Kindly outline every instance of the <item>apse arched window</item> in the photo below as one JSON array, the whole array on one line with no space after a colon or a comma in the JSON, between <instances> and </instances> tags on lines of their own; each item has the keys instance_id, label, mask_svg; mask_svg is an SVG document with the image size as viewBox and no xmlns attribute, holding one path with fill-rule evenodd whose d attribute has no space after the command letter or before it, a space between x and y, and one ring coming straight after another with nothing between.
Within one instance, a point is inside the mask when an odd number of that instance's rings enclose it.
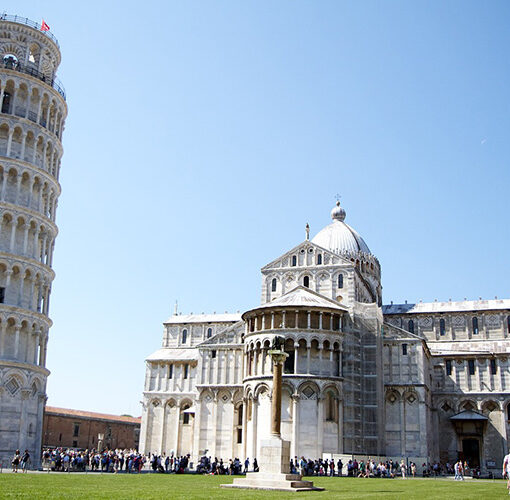
<instances>
[{"instance_id":1,"label":"apse arched window","mask_svg":"<svg viewBox=\"0 0 510 500\"><path fill-rule=\"evenodd\" d=\"M478 318L473 316L472 321L473 334L475 334L475 335L479 333Z\"/></svg>"},{"instance_id":2,"label":"apse arched window","mask_svg":"<svg viewBox=\"0 0 510 500\"><path fill-rule=\"evenodd\" d=\"M445 335L446 331L445 321L442 317L442 319L440 319L440 335L443 336Z\"/></svg>"},{"instance_id":3,"label":"apse arched window","mask_svg":"<svg viewBox=\"0 0 510 500\"><path fill-rule=\"evenodd\" d=\"M452 374L452 361L450 360L446 360L445 364L446 370L446 375L449 376Z\"/></svg>"},{"instance_id":4,"label":"apse arched window","mask_svg":"<svg viewBox=\"0 0 510 500\"><path fill-rule=\"evenodd\" d=\"M473 359L469 359L471 360L468 360L468 371L469 375L474 375L475 373L475 362Z\"/></svg>"},{"instance_id":5,"label":"apse arched window","mask_svg":"<svg viewBox=\"0 0 510 500\"><path fill-rule=\"evenodd\" d=\"M306 275L303 279L303 286L309 288L309 277L307 276Z\"/></svg>"},{"instance_id":6,"label":"apse arched window","mask_svg":"<svg viewBox=\"0 0 510 500\"><path fill-rule=\"evenodd\" d=\"M184 329L182 332L182 343L185 344L187 340L187 336L188 332L187 329Z\"/></svg>"},{"instance_id":7,"label":"apse arched window","mask_svg":"<svg viewBox=\"0 0 510 500\"><path fill-rule=\"evenodd\" d=\"M338 287L339 289L343 288L344 282L343 278L343 274L339 274L338 279Z\"/></svg>"},{"instance_id":8,"label":"apse arched window","mask_svg":"<svg viewBox=\"0 0 510 500\"><path fill-rule=\"evenodd\" d=\"M335 422L336 420L336 401L334 396L331 392L327 392L326 397L326 421Z\"/></svg>"},{"instance_id":9,"label":"apse arched window","mask_svg":"<svg viewBox=\"0 0 510 500\"><path fill-rule=\"evenodd\" d=\"M212 335L212 328L208 328L207 331L207 338L210 338Z\"/></svg>"},{"instance_id":10,"label":"apse arched window","mask_svg":"<svg viewBox=\"0 0 510 500\"><path fill-rule=\"evenodd\" d=\"M496 375L497 373L497 368L496 359L491 359L490 362L490 371L491 375Z\"/></svg>"},{"instance_id":11,"label":"apse arched window","mask_svg":"<svg viewBox=\"0 0 510 500\"><path fill-rule=\"evenodd\" d=\"M297 264L297 258L294 254L294 256L292 256L292 265L294 268Z\"/></svg>"},{"instance_id":12,"label":"apse arched window","mask_svg":"<svg viewBox=\"0 0 510 500\"><path fill-rule=\"evenodd\" d=\"M183 408L183 424L185 425L189 424L190 417L190 413L186 410L189 410L190 406L189 405L185 405Z\"/></svg>"},{"instance_id":13,"label":"apse arched window","mask_svg":"<svg viewBox=\"0 0 510 500\"><path fill-rule=\"evenodd\" d=\"M409 320L408 323L408 330L410 333L414 333L414 322L413 320Z\"/></svg>"},{"instance_id":14,"label":"apse arched window","mask_svg":"<svg viewBox=\"0 0 510 500\"><path fill-rule=\"evenodd\" d=\"M508 316L507 317L507 332L510 333L510 315Z\"/></svg>"},{"instance_id":15,"label":"apse arched window","mask_svg":"<svg viewBox=\"0 0 510 500\"><path fill-rule=\"evenodd\" d=\"M317 254L317 264L320 265L322 264L322 254L318 253L320 254Z\"/></svg>"},{"instance_id":16,"label":"apse arched window","mask_svg":"<svg viewBox=\"0 0 510 500\"><path fill-rule=\"evenodd\" d=\"M507 406L507 420L510 421L510 404L508 405Z\"/></svg>"},{"instance_id":17,"label":"apse arched window","mask_svg":"<svg viewBox=\"0 0 510 500\"><path fill-rule=\"evenodd\" d=\"M273 278L271 286L271 290L272 292L276 292L277 286L277 282L276 278Z\"/></svg>"}]
</instances>

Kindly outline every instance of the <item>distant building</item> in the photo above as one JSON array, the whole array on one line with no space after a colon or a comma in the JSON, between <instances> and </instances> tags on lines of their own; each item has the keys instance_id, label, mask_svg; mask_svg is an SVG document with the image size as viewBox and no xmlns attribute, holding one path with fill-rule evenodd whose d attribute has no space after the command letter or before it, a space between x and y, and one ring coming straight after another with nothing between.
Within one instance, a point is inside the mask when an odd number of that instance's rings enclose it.
<instances>
[{"instance_id":1,"label":"distant building","mask_svg":"<svg viewBox=\"0 0 510 500\"><path fill-rule=\"evenodd\" d=\"M128 416L121 416L69 409L46 406L43 421L43 447L56 447L90 449L138 448L141 419Z\"/></svg>"},{"instance_id":2,"label":"distant building","mask_svg":"<svg viewBox=\"0 0 510 500\"><path fill-rule=\"evenodd\" d=\"M420 465L424 462L467 460L472 467L498 470L507 448L507 437L510 433L510 299L408 304L382 306L381 266L359 234L344 222L346 212L338 203L331 213L332 221L311 240L307 239L262 268L262 304L242 314L174 315L165 322L162 346L147 358L140 448L142 452L192 454L195 461L202 453L223 459L260 457L261 442L270 432L271 359L268 353L275 335L284 337L284 348L288 355L284 368L282 403L282 437L291 442L291 456L319 457L350 454L409 458Z\"/></svg>"}]
</instances>

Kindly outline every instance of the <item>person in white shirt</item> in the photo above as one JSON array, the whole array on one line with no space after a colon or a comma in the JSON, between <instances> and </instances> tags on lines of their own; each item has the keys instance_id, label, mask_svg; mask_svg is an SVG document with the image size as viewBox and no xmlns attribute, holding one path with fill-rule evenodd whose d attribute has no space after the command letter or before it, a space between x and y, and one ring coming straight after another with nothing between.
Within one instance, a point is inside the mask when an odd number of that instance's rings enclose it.
<instances>
[{"instance_id":1,"label":"person in white shirt","mask_svg":"<svg viewBox=\"0 0 510 500\"><path fill-rule=\"evenodd\" d=\"M502 473L504 478L506 474L507 482L507 487L509 495L510 493L510 453L509 453L504 457L503 464L503 469Z\"/></svg>"}]
</instances>

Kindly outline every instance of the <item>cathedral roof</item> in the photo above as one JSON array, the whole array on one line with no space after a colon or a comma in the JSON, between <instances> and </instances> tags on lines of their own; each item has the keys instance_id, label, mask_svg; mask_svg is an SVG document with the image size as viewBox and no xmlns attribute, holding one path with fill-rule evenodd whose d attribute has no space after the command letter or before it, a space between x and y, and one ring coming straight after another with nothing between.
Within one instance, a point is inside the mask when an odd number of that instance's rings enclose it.
<instances>
[{"instance_id":1,"label":"cathedral roof","mask_svg":"<svg viewBox=\"0 0 510 500\"><path fill-rule=\"evenodd\" d=\"M452 313L459 312L466 312L473 311L510 309L510 299L493 299L491 300L459 301L457 302L436 302L412 304L397 304L383 305L383 314L387 315L392 314L403 314L438 313L448 312Z\"/></svg>"},{"instance_id":2,"label":"cathedral roof","mask_svg":"<svg viewBox=\"0 0 510 500\"><path fill-rule=\"evenodd\" d=\"M270 302L268 302L252 310L253 311L270 308L287 307L314 307L339 310L343 312L348 310L346 307L333 300L327 298L303 286L298 286L280 297Z\"/></svg>"},{"instance_id":3,"label":"cathedral roof","mask_svg":"<svg viewBox=\"0 0 510 500\"><path fill-rule=\"evenodd\" d=\"M238 321L242 318L240 313L223 313L221 314L192 314L186 315L176 314L170 317L164 324L180 324L203 323L233 323Z\"/></svg>"},{"instance_id":4,"label":"cathedral roof","mask_svg":"<svg viewBox=\"0 0 510 500\"><path fill-rule=\"evenodd\" d=\"M161 348L146 358L147 361L166 361L170 360L175 361L192 361L198 359L198 350L194 348Z\"/></svg>"},{"instance_id":5,"label":"cathedral roof","mask_svg":"<svg viewBox=\"0 0 510 500\"><path fill-rule=\"evenodd\" d=\"M340 205L339 201L331 212L331 217L333 222L321 230L311 241L319 246L339 255L346 254L356 254L360 252L368 254L371 253L367 245L360 235L351 227L344 222L346 212Z\"/></svg>"}]
</instances>

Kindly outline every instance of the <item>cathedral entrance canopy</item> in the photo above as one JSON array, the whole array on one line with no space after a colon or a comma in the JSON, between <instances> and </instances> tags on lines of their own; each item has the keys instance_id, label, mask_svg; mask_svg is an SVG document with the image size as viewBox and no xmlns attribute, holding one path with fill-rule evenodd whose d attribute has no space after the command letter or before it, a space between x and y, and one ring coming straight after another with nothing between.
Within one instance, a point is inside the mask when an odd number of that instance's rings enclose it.
<instances>
[{"instance_id":1,"label":"cathedral entrance canopy","mask_svg":"<svg viewBox=\"0 0 510 500\"><path fill-rule=\"evenodd\" d=\"M482 435L486 424L488 420L488 418L481 414L471 410L466 410L450 417L450 419L458 435Z\"/></svg>"}]
</instances>

